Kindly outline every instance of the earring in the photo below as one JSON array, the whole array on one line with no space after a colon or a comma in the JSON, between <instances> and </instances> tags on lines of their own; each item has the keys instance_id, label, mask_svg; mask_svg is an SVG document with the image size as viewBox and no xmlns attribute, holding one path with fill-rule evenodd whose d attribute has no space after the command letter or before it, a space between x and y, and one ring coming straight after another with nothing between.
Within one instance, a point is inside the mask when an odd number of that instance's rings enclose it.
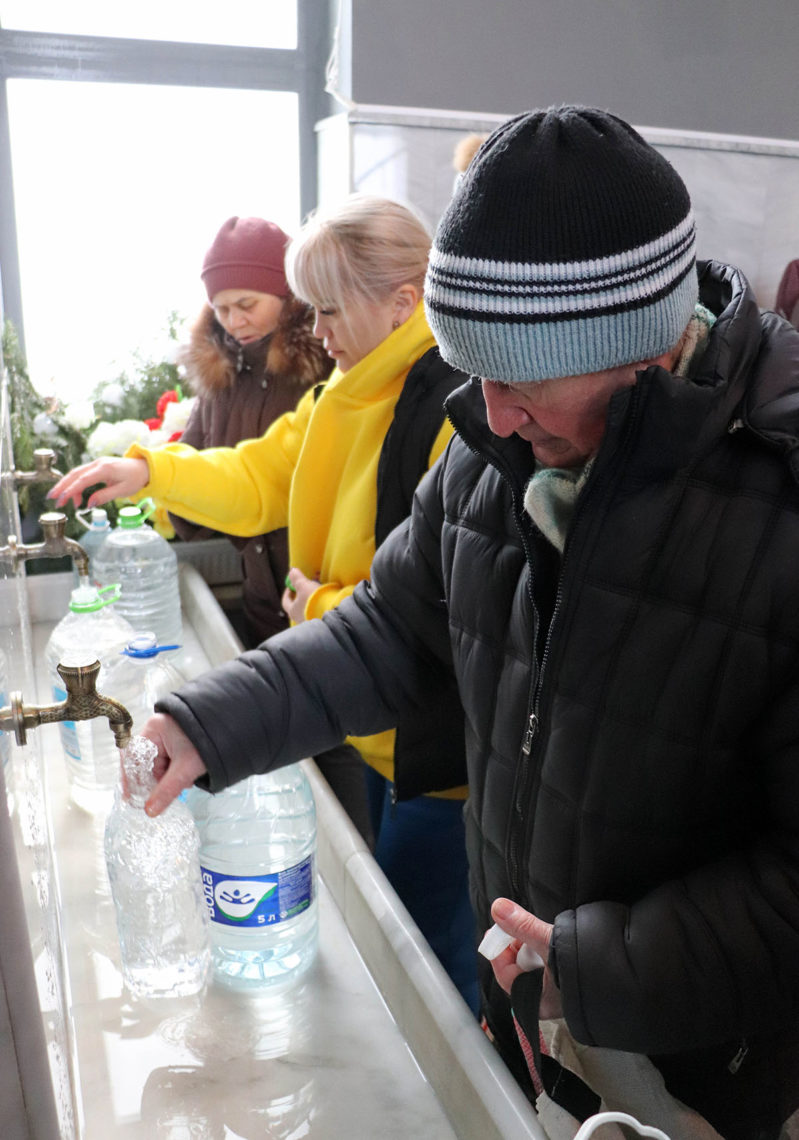
<instances>
[{"instance_id":1,"label":"earring","mask_svg":"<svg viewBox=\"0 0 799 1140\"><path fill-rule=\"evenodd\" d=\"M398 319L394 319L392 323L392 329L395 331L399 328L401 323Z\"/></svg>"}]
</instances>

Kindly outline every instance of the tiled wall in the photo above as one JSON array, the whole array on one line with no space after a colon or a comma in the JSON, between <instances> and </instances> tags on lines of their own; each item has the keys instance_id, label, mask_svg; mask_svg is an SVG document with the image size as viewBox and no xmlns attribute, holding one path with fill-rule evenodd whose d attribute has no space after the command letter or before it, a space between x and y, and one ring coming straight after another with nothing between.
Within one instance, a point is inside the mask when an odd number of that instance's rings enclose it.
<instances>
[{"instance_id":1,"label":"tiled wall","mask_svg":"<svg viewBox=\"0 0 799 1140\"><path fill-rule=\"evenodd\" d=\"M670 160L687 183L697 217L699 257L731 262L745 273L762 306L772 307L781 275L788 261L799 256L799 143L698 133L679 133L639 127L640 132ZM500 116L484 116L394 108L357 106L319 123L319 200L326 203L356 189L413 203L432 228L448 202L456 175L451 164L455 145L464 134L489 132L504 119Z\"/></svg>"}]
</instances>

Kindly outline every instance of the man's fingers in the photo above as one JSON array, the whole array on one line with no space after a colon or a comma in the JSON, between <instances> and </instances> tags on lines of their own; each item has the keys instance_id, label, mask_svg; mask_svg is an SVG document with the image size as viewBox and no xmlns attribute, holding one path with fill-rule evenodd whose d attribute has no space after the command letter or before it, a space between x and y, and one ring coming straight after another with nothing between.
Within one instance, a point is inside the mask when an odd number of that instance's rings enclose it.
<instances>
[{"instance_id":1,"label":"man's fingers","mask_svg":"<svg viewBox=\"0 0 799 1140\"><path fill-rule=\"evenodd\" d=\"M160 814L180 794L183 789L177 777L172 776L168 773L161 780L151 794L145 804L145 811L148 816L154 817Z\"/></svg>"},{"instance_id":2,"label":"man's fingers","mask_svg":"<svg viewBox=\"0 0 799 1140\"><path fill-rule=\"evenodd\" d=\"M550 925L544 922L509 899L500 898L495 900L491 908L492 918L504 931L520 941L533 945L542 958L547 958L552 929Z\"/></svg>"}]
</instances>

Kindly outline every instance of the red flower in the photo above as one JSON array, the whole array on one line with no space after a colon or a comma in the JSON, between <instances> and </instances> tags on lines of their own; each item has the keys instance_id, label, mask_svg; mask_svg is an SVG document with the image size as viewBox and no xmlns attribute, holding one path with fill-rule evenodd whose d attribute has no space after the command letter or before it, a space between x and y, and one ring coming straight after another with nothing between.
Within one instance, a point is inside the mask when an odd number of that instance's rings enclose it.
<instances>
[{"instance_id":1,"label":"red flower","mask_svg":"<svg viewBox=\"0 0 799 1140\"><path fill-rule=\"evenodd\" d=\"M161 425L161 418L153 418L145 419L144 422L151 431L155 431L160 429Z\"/></svg>"},{"instance_id":2,"label":"red flower","mask_svg":"<svg viewBox=\"0 0 799 1140\"><path fill-rule=\"evenodd\" d=\"M175 442L180 440L182 436L182 431L174 431L170 436L167 442Z\"/></svg>"},{"instance_id":3,"label":"red flower","mask_svg":"<svg viewBox=\"0 0 799 1140\"><path fill-rule=\"evenodd\" d=\"M163 418L166 405L172 402L179 402L180 397L177 391L173 389L164 392L157 401L156 412L160 422Z\"/></svg>"}]
</instances>

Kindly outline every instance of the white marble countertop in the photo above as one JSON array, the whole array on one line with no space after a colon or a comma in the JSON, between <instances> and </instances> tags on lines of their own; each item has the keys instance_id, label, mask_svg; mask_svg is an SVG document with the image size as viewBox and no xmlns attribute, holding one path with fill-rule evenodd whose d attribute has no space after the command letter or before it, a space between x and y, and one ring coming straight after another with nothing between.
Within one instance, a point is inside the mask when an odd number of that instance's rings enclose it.
<instances>
[{"instance_id":1,"label":"white marble countertop","mask_svg":"<svg viewBox=\"0 0 799 1140\"><path fill-rule=\"evenodd\" d=\"M547 1140L534 1115L312 763L304 762L314 787L319 825L320 951L314 967L299 986L283 994L238 995L211 983L203 996L164 1003L132 1000L122 986L115 922L102 854L102 822L69 804L57 726L37 728L43 749L71 1020L72 1062L79 1140L244 1140L309 1137L362 1140L423 1137L427 1140ZM217 603L196 570L185 566L181 572L186 634L181 666L189 676L234 655L240 648ZM54 620L48 609L58 592L49 588L47 600L32 601L33 647L40 701L48 700L42 652Z\"/></svg>"}]
</instances>

